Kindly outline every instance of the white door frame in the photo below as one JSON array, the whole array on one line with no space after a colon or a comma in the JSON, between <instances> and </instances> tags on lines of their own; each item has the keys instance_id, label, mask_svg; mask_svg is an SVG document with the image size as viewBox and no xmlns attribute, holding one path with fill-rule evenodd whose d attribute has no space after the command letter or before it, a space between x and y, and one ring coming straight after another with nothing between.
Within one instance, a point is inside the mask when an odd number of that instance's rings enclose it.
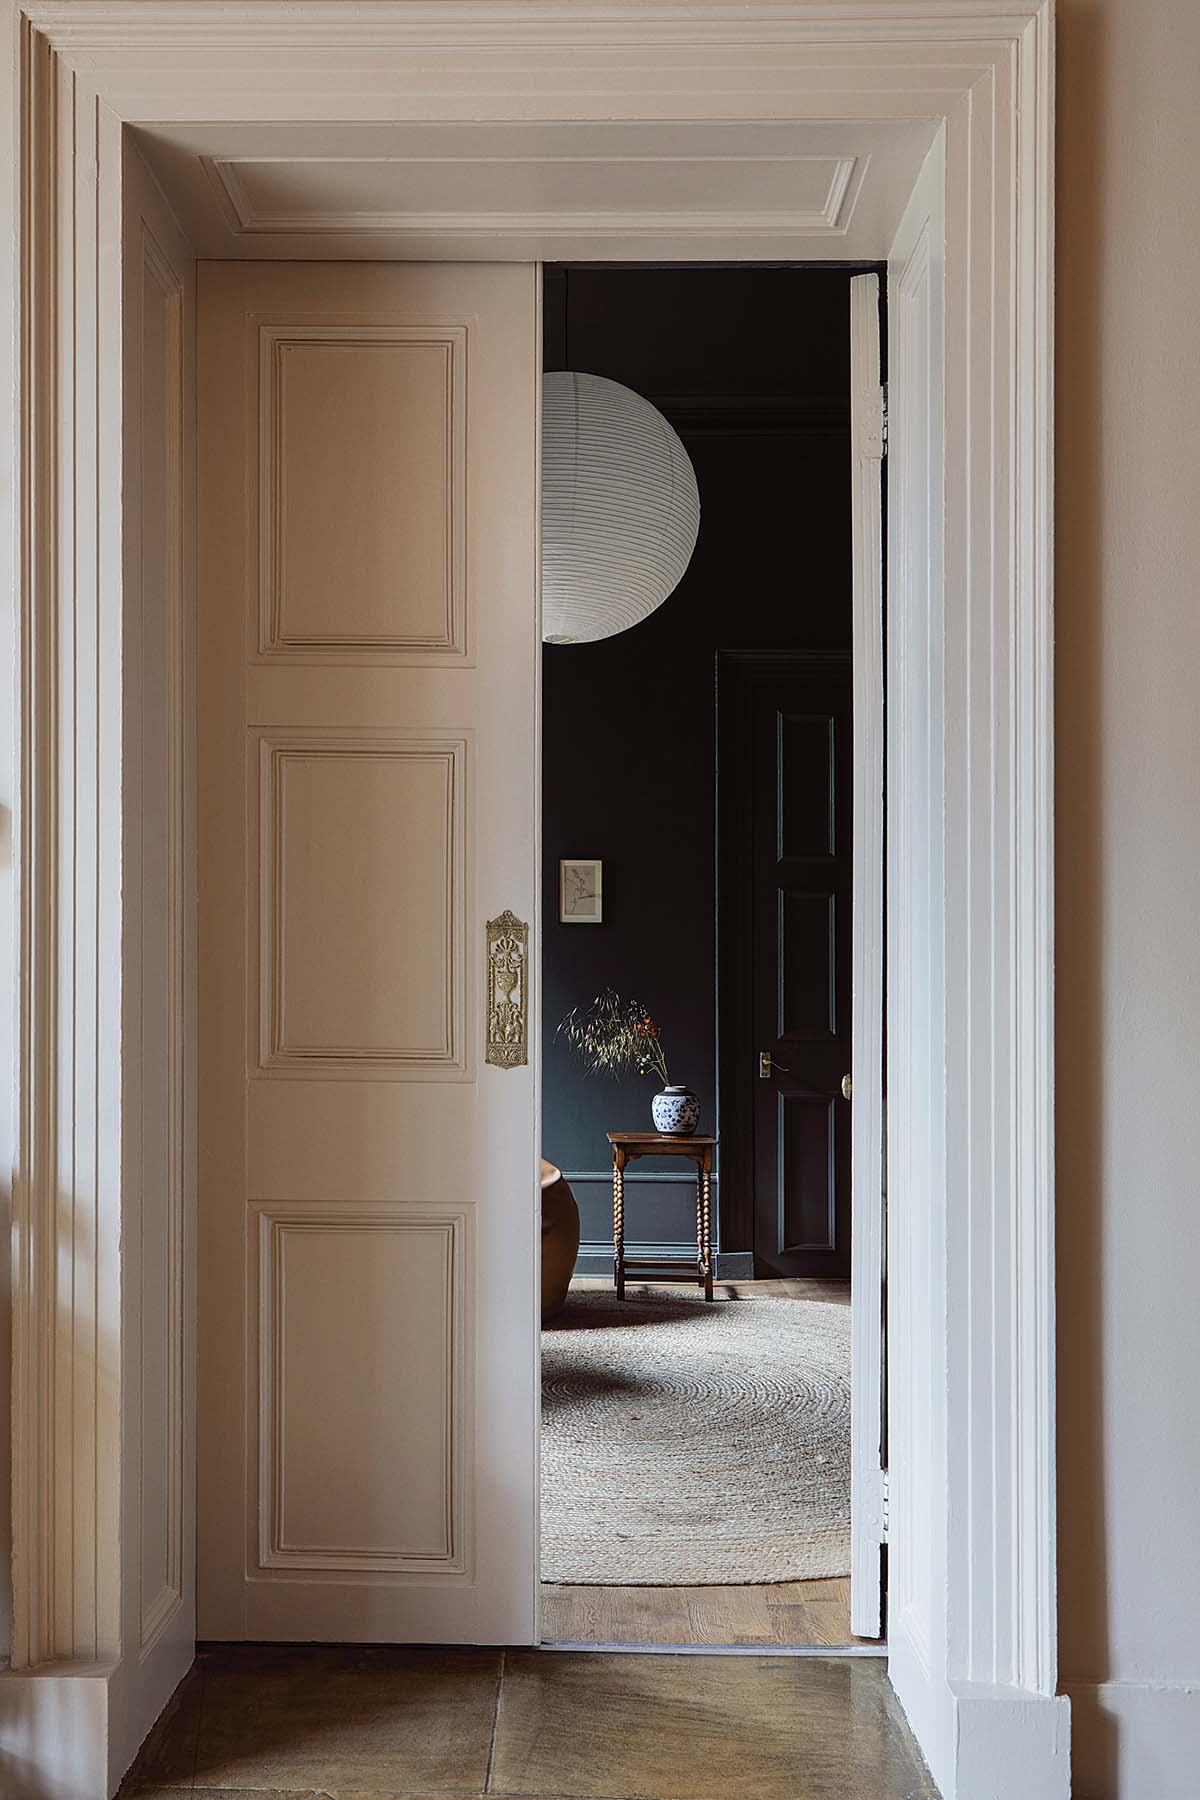
<instances>
[{"instance_id":1,"label":"white door frame","mask_svg":"<svg viewBox=\"0 0 1200 1800\"><path fill-rule=\"evenodd\" d=\"M1057 1697L1053 1287L1051 425L1053 34L1050 0L846 0L846 4L569 4L562 0L378 0L368 8L252 0L219 9L199 0L4 0L15 55L4 77L19 174L0 194L0 239L16 266L0 297L0 391L17 395L3 438L17 476L14 514L1 518L15 578L16 959L20 970L13 1212L14 1672L0 1677L0 1751L36 1769L45 1795L96 1792L96 1754L116 1768L142 1725L122 1712L136 1648L123 1641L121 1432L138 1397L122 1349L122 1078L122 916L121 125L173 119L929 119L940 125L945 229L917 218L893 274L893 481L907 458L909 477L891 539L889 821L912 799L900 775L922 785L888 863L890 953L910 947L915 986L889 993L889 1068L903 1044L908 1080L889 1106L890 1229L906 1263L891 1263L892 1385L892 1679L946 1796L1061 1800L1069 1791L1066 1702ZM900 422L902 379L915 384Z\"/></svg>"}]
</instances>

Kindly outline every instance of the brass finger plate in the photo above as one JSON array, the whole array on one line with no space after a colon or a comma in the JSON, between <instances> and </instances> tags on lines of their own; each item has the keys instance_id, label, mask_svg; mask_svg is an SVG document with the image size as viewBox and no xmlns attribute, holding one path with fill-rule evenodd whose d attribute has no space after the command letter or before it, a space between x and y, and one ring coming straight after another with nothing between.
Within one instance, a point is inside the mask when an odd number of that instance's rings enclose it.
<instances>
[{"instance_id":1,"label":"brass finger plate","mask_svg":"<svg viewBox=\"0 0 1200 1800\"><path fill-rule=\"evenodd\" d=\"M486 925L487 973L486 1062L497 1067L514 1068L528 1063L528 925L507 910Z\"/></svg>"}]
</instances>

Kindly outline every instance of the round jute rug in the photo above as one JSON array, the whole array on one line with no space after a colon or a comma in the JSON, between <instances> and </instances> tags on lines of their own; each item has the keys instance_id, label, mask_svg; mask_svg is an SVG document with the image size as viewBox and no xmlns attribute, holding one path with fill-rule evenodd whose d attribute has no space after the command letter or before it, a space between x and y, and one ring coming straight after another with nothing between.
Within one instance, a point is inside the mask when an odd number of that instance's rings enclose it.
<instances>
[{"instance_id":1,"label":"round jute rug","mask_svg":"<svg viewBox=\"0 0 1200 1800\"><path fill-rule=\"evenodd\" d=\"M574 1291L563 1312L543 1331L542 1576L549 1582L605 1586L754 1584L845 1575L849 1569L850 1435L850 1308L792 1299L716 1300L674 1292L631 1296L622 1302L604 1291Z\"/></svg>"}]
</instances>

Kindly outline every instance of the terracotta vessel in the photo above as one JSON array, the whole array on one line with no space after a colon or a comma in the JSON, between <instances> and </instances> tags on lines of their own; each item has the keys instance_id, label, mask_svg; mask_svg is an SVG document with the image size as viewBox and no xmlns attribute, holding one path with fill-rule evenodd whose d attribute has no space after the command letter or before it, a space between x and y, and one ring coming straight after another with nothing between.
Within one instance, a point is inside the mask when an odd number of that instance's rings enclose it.
<instances>
[{"instance_id":1,"label":"terracotta vessel","mask_svg":"<svg viewBox=\"0 0 1200 1800\"><path fill-rule=\"evenodd\" d=\"M571 1189L558 1168L549 1161L541 1159L541 1316L544 1321L559 1311L565 1300L579 1249L580 1227L578 1207Z\"/></svg>"}]
</instances>

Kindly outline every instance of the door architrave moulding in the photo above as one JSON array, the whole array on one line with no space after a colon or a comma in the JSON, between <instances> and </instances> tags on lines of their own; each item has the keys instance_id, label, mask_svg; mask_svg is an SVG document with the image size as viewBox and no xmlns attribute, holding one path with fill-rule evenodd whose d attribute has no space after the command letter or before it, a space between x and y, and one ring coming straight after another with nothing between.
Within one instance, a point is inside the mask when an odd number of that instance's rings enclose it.
<instances>
[{"instance_id":1,"label":"door architrave moulding","mask_svg":"<svg viewBox=\"0 0 1200 1800\"><path fill-rule=\"evenodd\" d=\"M381 0L360 9L314 0L211 5L202 0L4 0L13 50L7 77L19 177L0 194L0 233L16 264L0 300L0 390L17 394L9 426L17 504L0 522L14 575L16 950L19 971L13 1269L14 1669L0 1678L0 1745L46 1773L46 1793L78 1792L78 1769L119 1771L145 1724L129 1717L122 1645L122 1486L121 1044L122 932L121 160L123 127L140 121L825 119L932 120L944 162L944 368L941 575L921 644L936 715L922 747L942 833L899 870L912 890L888 895L926 941L939 982L910 1087L911 1116L889 1119L889 1141L924 1157L891 1174L892 1225L914 1248L903 1304L924 1320L929 1363L893 1371L915 1401L892 1436L891 1538L914 1548L919 1581L890 1630L891 1675L943 1793L1062 1800L1069 1793L1067 1703L1057 1696L1053 1226L1051 435L1052 422L1053 30L1051 1L908 0L764 5ZM889 1043L903 1042L912 1021L889 994Z\"/></svg>"}]
</instances>

